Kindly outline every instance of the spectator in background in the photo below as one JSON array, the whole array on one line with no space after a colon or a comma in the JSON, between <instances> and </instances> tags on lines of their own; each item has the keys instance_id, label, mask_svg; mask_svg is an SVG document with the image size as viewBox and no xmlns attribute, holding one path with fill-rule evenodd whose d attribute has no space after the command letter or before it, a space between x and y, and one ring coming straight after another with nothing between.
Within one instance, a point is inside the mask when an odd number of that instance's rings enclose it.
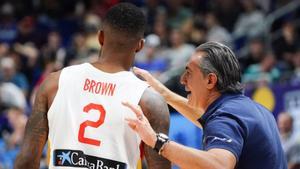
<instances>
[{"instance_id":1,"label":"spectator in background","mask_svg":"<svg viewBox=\"0 0 300 169\"><path fill-rule=\"evenodd\" d=\"M1 147L2 149L5 145L1 143L4 133L8 133L13 131L12 127L9 121L5 112L5 110L9 109L9 108L13 107L16 109L24 111L26 110L26 99L22 90L12 83L8 82L1 82L0 85L0 158L1 154L5 154L6 152L7 151L1 152ZM0 160L0 169L1 167L1 159ZM12 121L15 119L11 119Z\"/></svg>"},{"instance_id":2,"label":"spectator in background","mask_svg":"<svg viewBox=\"0 0 300 169\"><path fill-rule=\"evenodd\" d=\"M29 85L27 80L24 74L18 72L16 67L15 62L12 58L8 57L5 57L1 59L0 64L0 68L1 72L0 76L0 80L4 82L11 82L13 83L21 89L25 95L26 97L29 87Z\"/></svg>"},{"instance_id":3,"label":"spectator in background","mask_svg":"<svg viewBox=\"0 0 300 169\"><path fill-rule=\"evenodd\" d=\"M87 60L87 58L89 55L89 50L86 45L86 38L83 32L78 32L80 33L76 33L73 37L72 45L67 51L66 65L72 65L82 63Z\"/></svg>"},{"instance_id":4,"label":"spectator in background","mask_svg":"<svg viewBox=\"0 0 300 169\"><path fill-rule=\"evenodd\" d=\"M105 14L108 10L110 8L116 4L119 3L119 0L100 0L102 1L94 0L90 0L89 2L88 0L90 9L91 12L96 14L101 17L104 17Z\"/></svg>"},{"instance_id":5,"label":"spectator in background","mask_svg":"<svg viewBox=\"0 0 300 169\"><path fill-rule=\"evenodd\" d=\"M20 109L25 110L26 106L26 99L24 94L21 89L14 84L10 82L1 82L0 85L0 99L1 111L5 109L9 107L16 107ZM1 115L1 112L0 113Z\"/></svg>"},{"instance_id":6,"label":"spectator in background","mask_svg":"<svg viewBox=\"0 0 300 169\"><path fill-rule=\"evenodd\" d=\"M207 29L205 25L202 20L203 20L201 16L198 15L188 20L182 28L182 32L183 32L187 39L187 42L192 44L196 46L206 42L206 37Z\"/></svg>"},{"instance_id":7,"label":"spectator in background","mask_svg":"<svg viewBox=\"0 0 300 169\"><path fill-rule=\"evenodd\" d=\"M12 133L7 136L7 148L9 149L13 149L21 145L24 134L26 122L27 122L27 117L24 113L23 109L21 109L16 107L12 107L8 109L7 114L8 120L12 127L13 131Z\"/></svg>"},{"instance_id":8,"label":"spectator in background","mask_svg":"<svg viewBox=\"0 0 300 169\"><path fill-rule=\"evenodd\" d=\"M32 87L36 82L40 74L40 72L42 68L41 66L43 61L40 56L40 50L32 43L28 43L22 44L16 43L18 44L15 44L10 54L10 57L15 61L17 70L21 73L25 75L28 82L29 82L30 88L29 87L29 92L31 92Z\"/></svg>"},{"instance_id":9,"label":"spectator in background","mask_svg":"<svg viewBox=\"0 0 300 169\"><path fill-rule=\"evenodd\" d=\"M264 55L265 45L263 39L259 37L256 37L251 39L248 48L249 46L249 51L247 55L240 58L239 59L239 64L240 62L242 72L246 72L245 71L250 65L260 63L262 60Z\"/></svg>"},{"instance_id":10,"label":"spectator in background","mask_svg":"<svg viewBox=\"0 0 300 169\"><path fill-rule=\"evenodd\" d=\"M299 47L292 58L292 61L293 65L292 65L294 68L291 74L289 71L287 76L289 76L291 80L291 83L297 85L299 85L300 83L300 47ZM289 75L290 74L292 75Z\"/></svg>"},{"instance_id":11,"label":"spectator in background","mask_svg":"<svg viewBox=\"0 0 300 169\"><path fill-rule=\"evenodd\" d=\"M7 43L11 45L14 41L17 35L17 24L14 17L14 8L12 4L7 2L0 7L0 42L2 42Z\"/></svg>"},{"instance_id":12,"label":"spectator in background","mask_svg":"<svg viewBox=\"0 0 300 169\"><path fill-rule=\"evenodd\" d=\"M145 45L143 49L140 53L136 58L136 62L135 63L136 66L147 70L152 73L155 77L159 77L160 74L164 72L167 68L167 60L161 56L161 52L159 51L160 41L159 37L158 36L154 34L149 34L145 39Z\"/></svg>"},{"instance_id":13,"label":"spectator in background","mask_svg":"<svg viewBox=\"0 0 300 169\"><path fill-rule=\"evenodd\" d=\"M154 31L154 26L157 19L162 15L166 15L166 9L161 5L159 0L146 0L145 3L146 3L144 7L142 8L147 18L146 34L147 33L153 33Z\"/></svg>"},{"instance_id":14,"label":"spectator in background","mask_svg":"<svg viewBox=\"0 0 300 169\"><path fill-rule=\"evenodd\" d=\"M46 59L44 61L43 71L39 77L37 81L32 88L31 94L29 98L30 98L29 102L30 106L34 106L33 105L37 92L38 89L42 83L49 74L53 72L58 71L56 64L56 61L52 58L53 59L50 58Z\"/></svg>"},{"instance_id":15,"label":"spectator in background","mask_svg":"<svg viewBox=\"0 0 300 169\"><path fill-rule=\"evenodd\" d=\"M60 36L59 32L53 31L48 34L47 43L42 49L42 56L43 64L46 64L48 60L54 60L55 62L55 66L57 70L63 68L66 56L66 50L62 46L61 36Z\"/></svg>"},{"instance_id":16,"label":"spectator in background","mask_svg":"<svg viewBox=\"0 0 300 169\"><path fill-rule=\"evenodd\" d=\"M23 110L16 107L12 107L7 110L5 114L6 114L9 124L12 130L11 132L4 132L3 134L4 136L2 140L0 137L0 169L2 164L4 169L13 168L13 165L20 146L22 142L26 123L27 121L27 117L24 113Z\"/></svg>"},{"instance_id":17,"label":"spectator in background","mask_svg":"<svg viewBox=\"0 0 300 169\"><path fill-rule=\"evenodd\" d=\"M219 42L227 45L228 46L233 47L232 40L230 33L223 27L220 24L217 17L216 13L213 11L209 11L205 16L205 23L208 29L207 30L207 35L206 40L210 42L210 41Z\"/></svg>"},{"instance_id":18,"label":"spectator in background","mask_svg":"<svg viewBox=\"0 0 300 169\"><path fill-rule=\"evenodd\" d=\"M235 22L235 27L233 33L234 38L238 38L245 37L246 39L252 37L257 36L261 31L262 33L262 25L264 21L264 14L258 7L255 1L253 0L242 0L241 3L242 3L243 11L239 17L236 23Z\"/></svg>"},{"instance_id":19,"label":"spectator in background","mask_svg":"<svg viewBox=\"0 0 300 169\"><path fill-rule=\"evenodd\" d=\"M280 63L280 66L283 71L287 71L292 70L293 60L293 56L297 49L298 44L299 46L300 40L300 39L297 33L294 23L288 21L284 23L282 27L282 31L280 31L280 35L278 39L274 39L273 44L272 42L273 48L273 49Z\"/></svg>"},{"instance_id":20,"label":"spectator in background","mask_svg":"<svg viewBox=\"0 0 300 169\"><path fill-rule=\"evenodd\" d=\"M234 24L235 24L238 18L241 11L241 5L240 0L215 0L214 3L215 1L214 5L215 7L213 8L216 12L221 25L225 27L224 28L230 32L232 32L234 28Z\"/></svg>"},{"instance_id":21,"label":"spectator in background","mask_svg":"<svg viewBox=\"0 0 300 169\"><path fill-rule=\"evenodd\" d=\"M18 33L14 43L18 43L23 44L30 42L39 47L39 48L43 46L46 41L46 39L44 35L39 31L37 27L35 18L32 16L24 16L18 23Z\"/></svg>"},{"instance_id":22,"label":"spectator in background","mask_svg":"<svg viewBox=\"0 0 300 169\"><path fill-rule=\"evenodd\" d=\"M293 129L293 118L290 114L286 112L281 112L278 117L278 121L277 121L281 139L282 144L287 160L289 169L299 169L300 165L300 153L299 155L300 149L300 135L295 133Z\"/></svg>"},{"instance_id":23,"label":"spectator in background","mask_svg":"<svg viewBox=\"0 0 300 169\"><path fill-rule=\"evenodd\" d=\"M0 43L0 59L3 57L7 56L9 52L9 45L6 43Z\"/></svg>"},{"instance_id":24,"label":"spectator in background","mask_svg":"<svg viewBox=\"0 0 300 169\"><path fill-rule=\"evenodd\" d=\"M98 31L101 25L101 18L98 16L94 14L87 14L85 17L84 25L84 29L85 43L83 46L87 46L86 47L88 51L88 55L86 59L83 59L86 61L91 63L97 61L99 52L101 48L101 45L99 45L98 38ZM67 64L67 62L65 62L65 67Z\"/></svg>"},{"instance_id":25,"label":"spectator in background","mask_svg":"<svg viewBox=\"0 0 300 169\"><path fill-rule=\"evenodd\" d=\"M166 20L166 16L165 14L161 14L156 16L156 20L155 20L153 29L154 33L155 34L159 36L160 37L161 47L167 47L168 45L168 39L169 31L167 27Z\"/></svg>"},{"instance_id":26,"label":"spectator in background","mask_svg":"<svg viewBox=\"0 0 300 169\"><path fill-rule=\"evenodd\" d=\"M167 71L162 74L159 78L163 83L167 81L171 78L175 76L180 75L184 69L185 64L188 60L194 51L195 47L191 44L187 44L184 35L180 29L175 29L175 28L171 30L170 35L170 40L171 48L170 48L163 54L169 62L168 68Z\"/></svg>"},{"instance_id":27,"label":"spectator in background","mask_svg":"<svg viewBox=\"0 0 300 169\"><path fill-rule=\"evenodd\" d=\"M281 112L278 116L278 121L277 121L280 134L282 145L285 152L289 149L294 141L295 137L295 134L293 132L293 118L289 113L285 112Z\"/></svg>"},{"instance_id":28,"label":"spectator in background","mask_svg":"<svg viewBox=\"0 0 300 169\"><path fill-rule=\"evenodd\" d=\"M269 84L273 83L277 80L278 80L280 76L280 72L278 68L275 67L276 62L276 58L274 56L271 52L269 52L265 54L261 62L259 63L250 65L246 70L243 76L242 81L245 83L250 83L265 84Z\"/></svg>"},{"instance_id":29,"label":"spectator in background","mask_svg":"<svg viewBox=\"0 0 300 169\"><path fill-rule=\"evenodd\" d=\"M98 42L98 31L100 27L101 23L101 18L94 14L88 14L85 16L84 25L84 29L86 33L86 45L89 50L96 51L96 53L98 53L100 49L100 46Z\"/></svg>"},{"instance_id":30,"label":"spectator in background","mask_svg":"<svg viewBox=\"0 0 300 169\"><path fill-rule=\"evenodd\" d=\"M175 28L180 29L182 24L184 24L192 15L192 13L190 9L189 8L185 8L182 4L182 0L167 0L167 20L166 19L168 27L172 28L171 29Z\"/></svg>"},{"instance_id":31,"label":"spectator in background","mask_svg":"<svg viewBox=\"0 0 300 169\"><path fill-rule=\"evenodd\" d=\"M64 65L64 61L66 56L66 52L65 48L62 47L61 41L61 37L59 33L60 32L53 31L48 34L47 43L42 49L42 61L45 66L49 60L54 60L55 62L55 66L57 70L61 69Z\"/></svg>"}]
</instances>

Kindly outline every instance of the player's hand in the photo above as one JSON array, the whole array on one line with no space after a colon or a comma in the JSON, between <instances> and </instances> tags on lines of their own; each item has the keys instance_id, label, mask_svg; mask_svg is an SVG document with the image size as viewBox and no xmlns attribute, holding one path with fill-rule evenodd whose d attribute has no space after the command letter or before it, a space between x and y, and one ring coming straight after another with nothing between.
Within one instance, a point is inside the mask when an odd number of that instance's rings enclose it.
<instances>
[{"instance_id":1,"label":"player's hand","mask_svg":"<svg viewBox=\"0 0 300 169\"><path fill-rule=\"evenodd\" d=\"M166 96L166 94L169 89L166 87L159 81L155 78L147 71L146 70L135 67L133 67L133 72L138 75L144 78L151 87L152 87L166 99L165 94Z\"/></svg>"},{"instance_id":2,"label":"player's hand","mask_svg":"<svg viewBox=\"0 0 300 169\"><path fill-rule=\"evenodd\" d=\"M130 103L126 102L122 102L123 105L129 108L135 113L137 118L131 119L132 118L127 118L125 119L130 127L131 128L136 132L137 132L139 136L140 136L144 143L153 148L154 148L156 141L157 140L155 131L153 129L150 124L148 120L144 115L140 107L140 106L136 105L138 106L133 105Z\"/></svg>"}]
</instances>

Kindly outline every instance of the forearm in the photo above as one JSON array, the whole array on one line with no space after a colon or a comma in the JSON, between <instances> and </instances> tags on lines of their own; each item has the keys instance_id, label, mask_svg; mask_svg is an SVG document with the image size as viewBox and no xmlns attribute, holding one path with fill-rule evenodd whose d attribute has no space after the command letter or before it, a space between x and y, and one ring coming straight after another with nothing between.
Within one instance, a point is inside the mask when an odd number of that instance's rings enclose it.
<instances>
[{"instance_id":1,"label":"forearm","mask_svg":"<svg viewBox=\"0 0 300 169\"><path fill-rule=\"evenodd\" d=\"M15 161L14 169L25 169L23 168L38 169L40 166L40 160L41 158L44 145L47 138L46 132L39 132L42 130L48 130L41 127L44 125L39 125L39 129L31 127L34 124L38 124L32 122L36 119L32 118L27 123L25 135L26 133L20 152Z\"/></svg>"},{"instance_id":2,"label":"forearm","mask_svg":"<svg viewBox=\"0 0 300 169\"><path fill-rule=\"evenodd\" d=\"M26 135L22 144L20 152L15 161L14 169L22 169L27 168L34 169L38 169L40 165L40 161L45 143L47 139L47 132L48 128L44 127L42 123L34 123L36 115L32 117L28 123L26 127L26 131L25 133ZM40 124L40 125L36 127L31 127L35 124Z\"/></svg>"},{"instance_id":3,"label":"forearm","mask_svg":"<svg viewBox=\"0 0 300 169\"><path fill-rule=\"evenodd\" d=\"M165 99L169 105L170 105L186 118L190 120L192 122L197 126L201 128L203 128L197 120L201 117L204 112L188 105L188 100L185 98L173 92L166 88L162 94Z\"/></svg>"},{"instance_id":4,"label":"forearm","mask_svg":"<svg viewBox=\"0 0 300 169\"><path fill-rule=\"evenodd\" d=\"M160 156L150 147L145 145L145 153L147 164L148 169L171 169L171 165L170 161L161 156Z\"/></svg>"},{"instance_id":5,"label":"forearm","mask_svg":"<svg viewBox=\"0 0 300 169\"><path fill-rule=\"evenodd\" d=\"M20 153L17 157L15 161L14 168L15 169L25 169L23 168L38 169L40 166L40 161L39 159L41 158L32 158L35 157L31 154L27 153L28 154L22 153Z\"/></svg>"},{"instance_id":6,"label":"forearm","mask_svg":"<svg viewBox=\"0 0 300 169\"><path fill-rule=\"evenodd\" d=\"M214 169L225 168L222 164L218 162L217 158L212 154L208 152L194 149L181 145L172 141L170 141L165 147L162 153L162 155L173 163L184 169Z\"/></svg>"}]
</instances>

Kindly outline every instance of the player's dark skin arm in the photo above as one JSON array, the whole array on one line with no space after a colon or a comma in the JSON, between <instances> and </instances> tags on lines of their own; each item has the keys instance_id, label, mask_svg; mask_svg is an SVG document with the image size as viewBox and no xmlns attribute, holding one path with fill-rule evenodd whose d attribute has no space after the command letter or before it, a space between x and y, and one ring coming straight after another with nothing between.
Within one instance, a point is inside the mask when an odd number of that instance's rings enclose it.
<instances>
[{"instance_id":1,"label":"player's dark skin arm","mask_svg":"<svg viewBox=\"0 0 300 169\"><path fill-rule=\"evenodd\" d=\"M18 155L15 162L14 169L38 169L40 166L40 160L44 146L47 140L49 128L48 127L47 113L49 108L56 93L58 84L58 80L60 72L50 74L41 85L37 93L34 104L32 113L26 125L24 140L19 154Z\"/></svg>"},{"instance_id":2,"label":"player's dark skin arm","mask_svg":"<svg viewBox=\"0 0 300 169\"><path fill-rule=\"evenodd\" d=\"M161 132L167 134L168 134L169 128L169 112L168 107L164 99L156 92L153 89L150 88L146 89L140 101L139 105L141 106L142 110L149 121L151 125L156 132ZM145 155L147 163L149 169L170 169L171 167L171 163L167 160L154 151L151 147L145 145Z\"/></svg>"}]
</instances>

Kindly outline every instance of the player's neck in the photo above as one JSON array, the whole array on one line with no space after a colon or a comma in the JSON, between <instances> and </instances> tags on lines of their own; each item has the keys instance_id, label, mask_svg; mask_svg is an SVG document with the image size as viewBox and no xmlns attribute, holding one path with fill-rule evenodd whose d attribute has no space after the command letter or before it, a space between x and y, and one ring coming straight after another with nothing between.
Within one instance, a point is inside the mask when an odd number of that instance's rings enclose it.
<instances>
[{"instance_id":1,"label":"player's neck","mask_svg":"<svg viewBox=\"0 0 300 169\"><path fill-rule=\"evenodd\" d=\"M110 52L103 50L101 53L99 58L97 62L97 67L106 72L115 73L115 72L124 71L129 71L132 66L134 62L134 53L132 54L127 53L123 52Z\"/></svg>"}]
</instances>

